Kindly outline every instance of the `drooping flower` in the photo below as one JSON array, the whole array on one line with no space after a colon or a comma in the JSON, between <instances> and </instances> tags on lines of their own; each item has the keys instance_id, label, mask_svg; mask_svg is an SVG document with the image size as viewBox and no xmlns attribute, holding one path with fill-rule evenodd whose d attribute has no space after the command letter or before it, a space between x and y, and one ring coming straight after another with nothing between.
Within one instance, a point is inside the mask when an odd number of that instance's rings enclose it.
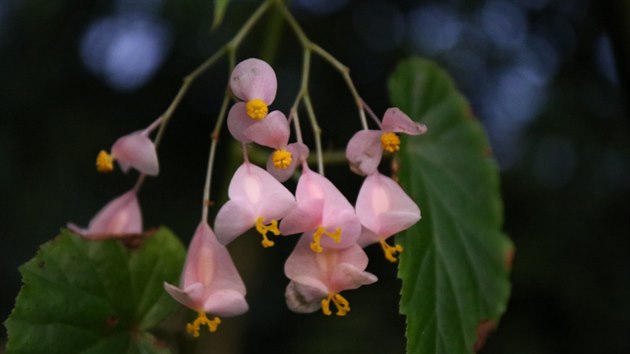
<instances>
[{"instance_id":1,"label":"drooping flower","mask_svg":"<svg viewBox=\"0 0 630 354\"><path fill-rule=\"evenodd\" d=\"M228 317L236 316L245 313L248 309L248 305L245 299L246 289L226 248L218 242L207 222L202 221L198 226L190 243L179 288L164 281L164 289L177 301L198 313L198 317L191 323L187 324L187 331L195 337L199 336L200 326L207 325L210 332L214 332L221 321L219 317L214 317L211 321L205 314L211 314L215 316Z\"/></svg>"},{"instance_id":2,"label":"drooping flower","mask_svg":"<svg viewBox=\"0 0 630 354\"><path fill-rule=\"evenodd\" d=\"M117 161L122 171L126 173L130 168L134 168L144 174L151 176L156 176L159 172L159 166L157 154L154 144L148 136L160 123L162 119L158 119L144 130L136 131L121 137L114 143L111 149L111 155L102 149L97 156L96 167L99 172L109 172L113 171L113 160Z\"/></svg>"},{"instance_id":3,"label":"drooping flower","mask_svg":"<svg viewBox=\"0 0 630 354\"><path fill-rule=\"evenodd\" d=\"M236 171L230 183L228 190L229 200L219 211L215 220L215 229L219 240L222 244L226 245L249 229L253 227L263 236L262 244L265 248L273 246L274 242L267 237L267 233L270 232L277 236L281 234L278 228L278 221L286 215L295 205L295 199L291 192L266 171L257 166L245 161Z\"/></svg>"},{"instance_id":4,"label":"drooping flower","mask_svg":"<svg viewBox=\"0 0 630 354\"><path fill-rule=\"evenodd\" d=\"M284 269L286 275L291 281L287 287L285 294L288 307L294 312L303 313L313 312L321 308L323 313L328 316L332 314L331 303L337 308L336 316L345 316L350 310L349 302L340 293L345 290L355 289L361 286L377 282L377 277L369 272L364 271L368 263L368 257L357 243L343 249L333 249L327 248L319 253L315 253L310 250L310 239L304 235L298 242L295 248L286 261Z\"/></svg>"},{"instance_id":5,"label":"drooping flower","mask_svg":"<svg viewBox=\"0 0 630 354\"><path fill-rule=\"evenodd\" d=\"M247 142L253 142L257 144L269 147L274 149L267 162L267 170L277 179L282 182L286 181L293 173L295 169L308 155L308 147L301 143L296 143L288 144L290 133L289 123L285 115L280 111L273 111L267 115L266 119L250 124L245 127L233 128L238 130L240 134L246 138Z\"/></svg>"},{"instance_id":6,"label":"drooping flower","mask_svg":"<svg viewBox=\"0 0 630 354\"><path fill-rule=\"evenodd\" d=\"M386 258L392 262L397 262L396 256L404 250L400 245L391 246L387 244L386 239L414 225L421 217L420 210L416 204L394 180L377 172L367 176L359 192L356 204L356 213L364 229L357 243L363 247L373 243L380 243Z\"/></svg>"},{"instance_id":7,"label":"drooping flower","mask_svg":"<svg viewBox=\"0 0 630 354\"><path fill-rule=\"evenodd\" d=\"M375 172L381 160L383 150L392 153L400 150L400 139L396 133L404 133L410 135L419 135L427 132L427 127L423 124L415 122L404 113L397 108L389 108L385 113L382 122L381 130L362 130L354 134L348 143L346 150L346 155L350 163L351 169L358 174L363 175L369 175Z\"/></svg>"},{"instance_id":8,"label":"drooping flower","mask_svg":"<svg viewBox=\"0 0 630 354\"><path fill-rule=\"evenodd\" d=\"M236 97L244 101L234 104L229 112L227 121L229 130L236 139L245 143L251 141L242 132L250 126L264 119L268 114L268 107L275 99L277 87L277 81L275 73L269 64L259 59L251 58L238 63L232 72L230 79L230 86L232 91Z\"/></svg>"},{"instance_id":9,"label":"drooping flower","mask_svg":"<svg viewBox=\"0 0 630 354\"><path fill-rule=\"evenodd\" d=\"M361 231L361 226L353 207L343 195L328 179L304 166L296 188L296 196L297 206L281 221L280 230L284 235L303 233L305 237L311 240L311 251L318 253L322 252L323 248L333 248L338 249L348 247L356 242Z\"/></svg>"},{"instance_id":10,"label":"drooping flower","mask_svg":"<svg viewBox=\"0 0 630 354\"><path fill-rule=\"evenodd\" d=\"M81 228L72 223L68 223L67 227L74 232L86 238L94 240L125 237L125 235L140 234L143 230L142 215L135 188L108 202L90 221L87 228Z\"/></svg>"}]
</instances>

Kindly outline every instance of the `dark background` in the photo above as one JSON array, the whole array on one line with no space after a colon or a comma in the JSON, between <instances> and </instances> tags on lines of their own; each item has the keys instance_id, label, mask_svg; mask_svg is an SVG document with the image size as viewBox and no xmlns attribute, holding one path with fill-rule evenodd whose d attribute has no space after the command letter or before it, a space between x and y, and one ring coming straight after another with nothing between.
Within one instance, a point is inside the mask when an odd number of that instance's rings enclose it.
<instances>
[{"instance_id":1,"label":"dark background","mask_svg":"<svg viewBox=\"0 0 630 354\"><path fill-rule=\"evenodd\" d=\"M359 92L379 115L388 107L386 79L400 59L418 54L439 61L452 75L484 125L501 168L506 230L516 245L511 301L496 333L491 336L482 353L630 353L630 144L627 106L630 39L630 6L628 2L575 0L319 1L293 1L290 6L308 36L350 67ZM0 278L0 318L7 318L21 283L17 267L35 255L38 245L50 239L70 220L83 226L104 203L131 187L136 175L98 175L93 167L96 153L122 135L146 126L165 110L178 89L183 77L228 40L256 6L256 2L232 1L222 27L211 32L212 4L211 0L127 0L105 1L61 0L1 0L0 5ZM283 293L287 281L281 267L294 242L279 242L275 248L263 251L255 237L240 237L230 248L248 286L249 314L225 321L219 333L201 340L218 352L396 353L404 350L404 318L396 313L400 283L395 277L395 269L372 248L369 270L379 276L380 282L350 294L354 311L346 319L292 314L285 307ZM147 226L168 225L187 243L198 221L210 134L228 76L225 59L196 81L172 120L160 149L161 175L147 182L140 197ZM338 151L359 126L351 99L339 75L315 57L310 91L324 132L324 148ZM238 52L240 59L259 55L271 60L278 74L280 92L274 108L288 111L299 83L302 51L286 26L273 31L271 15L262 21ZM223 188L234 168L229 165L229 136L223 136L212 197L224 198ZM333 182L345 182L344 192L353 202L361 180L341 165L326 169Z\"/></svg>"}]
</instances>

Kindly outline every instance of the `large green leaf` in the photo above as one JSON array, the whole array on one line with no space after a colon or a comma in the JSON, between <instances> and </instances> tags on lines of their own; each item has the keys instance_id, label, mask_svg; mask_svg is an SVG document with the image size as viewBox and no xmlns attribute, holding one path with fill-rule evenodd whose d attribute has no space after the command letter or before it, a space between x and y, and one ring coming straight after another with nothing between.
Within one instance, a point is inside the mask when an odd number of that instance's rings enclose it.
<instances>
[{"instance_id":1,"label":"large green leaf","mask_svg":"<svg viewBox=\"0 0 630 354\"><path fill-rule=\"evenodd\" d=\"M176 309L176 304L163 289L163 281L177 283L183 262L185 253L183 245L169 230L163 228L146 238L140 248L130 249L117 240L97 241L86 240L66 230L62 230L60 235L43 245L35 257L20 267L23 280L23 286L17 298L15 308L5 324L8 330L7 353L92 353L171 353L169 349L148 331Z\"/></svg>"},{"instance_id":2,"label":"large green leaf","mask_svg":"<svg viewBox=\"0 0 630 354\"><path fill-rule=\"evenodd\" d=\"M407 316L407 349L409 353L456 354L473 353L479 332L487 331L500 318L506 307L510 289L508 264L512 247L507 237L501 232L502 216L498 171L481 126L473 117L468 103L456 89L447 74L430 61L414 58L401 63L390 78L389 87L392 103L410 116L428 126L428 132L423 136L404 139L400 154L400 181L413 199L417 201L422 211L422 220L398 239L404 248L399 267L399 276L403 282L400 311Z\"/></svg>"}]
</instances>

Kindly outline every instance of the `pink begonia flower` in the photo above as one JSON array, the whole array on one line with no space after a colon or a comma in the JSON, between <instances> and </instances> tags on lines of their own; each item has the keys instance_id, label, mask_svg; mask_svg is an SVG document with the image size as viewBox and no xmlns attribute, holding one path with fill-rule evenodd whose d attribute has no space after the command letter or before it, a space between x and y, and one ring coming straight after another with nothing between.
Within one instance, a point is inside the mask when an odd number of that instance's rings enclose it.
<instances>
[{"instance_id":1,"label":"pink begonia flower","mask_svg":"<svg viewBox=\"0 0 630 354\"><path fill-rule=\"evenodd\" d=\"M97 240L113 238L118 238L133 234L140 234L143 230L142 215L135 189L133 189L112 200L101 209L90 221L87 229L81 228L72 223L68 223L67 227L74 232L88 239Z\"/></svg>"},{"instance_id":2,"label":"pink begonia flower","mask_svg":"<svg viewBox=\"0 0 630 354\"><path fill-rule=\"evenodd\" d=\"M285 181L291 177L296 167L305 160L309 151L307 146L301 143L296 143L288 144L290 133L289 123L285 115L279 111L273 111L263 120L250 124L246 127L232 127L239 131L247 140L265 146L275 149L268 159L266 167L269 172L281 182Z\"/></svg>"},{"instance_id":3,"label":"pink begonia flower","mask_svg":"<svg viewBox=\"0 0 630 354\"><path fill-rule=\"evenodd\" d=\"M286 276L291 280L285 292L287 305L292 311L300 313L309 313L315 311L321 307L324 315L331 315L330 305L331 301L337 309L336 315L343 316L350 311L349 302L339 293L344 290L356 289L361 286L377 282L377 276L364 271L368 263L368 257L357 243L343 249L326 249L320 253L311 252L309 244L310 240L306 237L302 237L287 260L284 268Z\"/></svg>"},{"instance_id":4,"label":"pink begonia flower","mask_svg":"<svg viewBox=\"0 0 630 354\"><path fill-rule=\"evenodd\" d=\"M304 233L304 237L311 239L311 248L313 252L322 252L323 247L339 249L348 247L355 243L361 231L361 226L353 207L338 189L325 177L311 170L305 165L302 170L302 174L298 182L296 192L297 205L282 221L280 225L280 231L285 235L300 233Z\"/></svg>"},{"instance_id":5,"label":"pink begonia flower","mask_svg":"<svg viewBox=\"0 0 630 354\"><path fill-rule=\"evenodd\" d=\"M278 228L278 221L286 215L295 205L295 199L291 192L265 170L246 161L236 171L230 183L228 190L229 201L221 207L216 217L214 226L219 240L222 244L226 245L249 229L253 227L263 236L262 244L265 248L273 246L274 242L268 239L266 232L270 232L277 236L281 234Z\"/></svg>"},{"instance_id":6,"label":"pink begonia flower","mask_svg":"<svg viewBox=\"0 0 630 354\"><path fill-rule=\"evenodd\" d=\"M198 317L191 323L187 324L187 331L195 337L199 337L199 328L206 324L211 332L215 332L221 321L219 317L214 317L211 321L207 318L206 313L217 316L228 317L235 316L245 313L248 309L248 305L245 299L246 291L244 284L226 248L218 242L212 230L206 222L202 221L198 226L190 243L179 288L164 281L164 289L177 301L198 313Z\"/></svg>"},{"instance_id":7,"label":"pink begonia flower","mask_svg":"<svg viewBox=\"0 0 630 354\"><path fill-rule=\"evenodd\" d=\"M241 133L250 126L265 119L268 114L268 107L275 99L277 87L277 81L275 73L269 64L259 59L251 58L238 63L232 72L230 79L230 87L235 96L245 102L239 102L232 106L228 114L227 124L229 130L236 139L242 142L247 143L251 141L247 136Z\"/></svg>"},{"instance_id":8,"label":"pink begonia flower","mask_svg":"<svg viewBox=\"0 0 630 354\"><path fill-rule=\"evenodd\" d=\"M420 208L415 203L394 180L377 172L367 176L359 192L356 204L356 213L364 228L358 241L359 245L363 247L373 243L380 243L386 258L393 263L397 261L396 255L402 252L403 248L399 245L391 246L386 243L387 238L412 226L421 218Z\"/></svg>"},{"instance_id":9,"label":"pink begonia flower","mask_svg":"<svg viewBox=\"0 0 630 354\"><path fill-rule=\"evenodd\" d=\"M102 149L97 156L96 164L98 172L111 172L113 169L113 161L116 160L120 166L121 170L126 173L130 168L134 168L141 173L151 176L155 176L159 174L159 166L157 152L154 144L148 136L161 122L160 118L145 129L131 133L119 138L113 145L111 149L111 155Z\"/></svg>"},{"instance_id":10,"label":"pink begonia flower","mask_svg":"<svg viewBox=\"0 0 630 354\"><path fill-rule=\"evenodd\" d=\"M423 124L415 122L404 113L397 108L389 108L385 113L383 118L381 130L362 130L354 134L348 143L346 150L346 156L349 161L351 169L356 173L362 175L369 175L375 172L381 160L383 150L393 153L400 149L400 139L396 133L404 133L410 135L419 135L427 132L427 127Z\"/></svg>"}]
</instances>

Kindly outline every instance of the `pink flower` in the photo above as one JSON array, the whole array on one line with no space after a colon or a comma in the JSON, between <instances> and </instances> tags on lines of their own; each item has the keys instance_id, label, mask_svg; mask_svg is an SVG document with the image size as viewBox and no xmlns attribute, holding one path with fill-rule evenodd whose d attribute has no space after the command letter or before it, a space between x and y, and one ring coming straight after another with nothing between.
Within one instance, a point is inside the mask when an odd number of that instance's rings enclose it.
<instances>
[{"instance_id":1,"label":"pink flower","mask_svg":"<svg viewBox=\"0 0 630 354\"><path fill-rule=\"evenodd\" d=\"M361 226L352 206L339 190L327 179L323 176L310 170L304 165L296 190L297 206L283 219L280 225L280 231L285 235L303 232L305 237L312 239L311 248L314 252L322 252L322 247L339 249L348 247L355 243L361 231Z\"/></svg>"},{"instance_id":2,"label":"pink flower","mask_svg":"<svg viewBox=\"0 0 630 354\"><path fill-rule=\"evenodd\" d=\"M357 243L343 249L326 249L319 253L311 252L309 244L310 240L306 237L302 237L287 260L284 267L286 276L291 280L285 292L287 304L292 311L300 313L312 313L321 307L324 315L331 315L330 306L331 302L336 306L338 316L343 316L350 311L349 302L339 293L344 290L356 289L361 286L377 282L377 277L370 273L364 271L368 263L368 257Z\"/></svg>"},{"instance_id":3,"label":"pink flower","mask_svg":"<svg viewBox=\"0 0 630 354\"><path fill-rule=\"evenodd\" d=\"M244 101L236 103L230 110L228 114L228 128L232 134L236 139L245 143L251 140L242 132L246 129L257 122L259 122L267 117L268 107L275 99L277 87L277 82L274 70L265 62L259 59L251 58L238 63L231 74L230 85L232 91L236 97Z\"/></svg>"},{"instance_id":4,"label":"pink flower","mask_svg":"<svg viewBox=\"0 0 630 354\"><path fill-rule=\"evenodd\" d=\"M113 161L116 160L120 166L121 170L126 173L130 168L134 168L141 173L152 176L158 175L159 171L159 166L157 154L154 144L148 136L161 123L161 119L159 119L145 129L128 134L118 139L113 145L111 149L111 155L104 150L100 151L97 157L96 165L99 172L111 172L113 169Z\"/></svg>"},{"instance_id":5,"label":"pink flower","mask_svg":"<svg viewBox=\"0 0 630 354\"><path fill-rule=\"evenodd\" d=\"M227 244L249 229L253 227L263 236L262 245L266 247L274 246L274 242L268 239L266 235L268 231L277 236L281 234L278 228L278 221L286 215L295 205L295 199L291 192L266 171L257 166L245 161L236 171L230 183L228 191L229 200L219 211L215 220L215 228L219 241L223 244Z\"/></svg>"},{"instance_id":6,"label":"pink flower","mask_svg":"<svg viewBox=\"0 0 630 354\"><path fill-rule=\"evenodd\" d=\"M165 281L164 286L165 290L177 301L193 310L198 312L198 318L187 325L187 331L195 337L199 337L199 330L202 325L207 325L210 331L214 333L221 321L218 316L209 321L205 313L221 316L231 317L245 313L248 309L248 305L245 299L246 289L240 277L226 248L218 242L213 232L206 222L202 221L197 228L190 244L179 287L173 286Z\"/></svg>"},{"instance_id":7,"label":"pink flower","mask_svg":"<svg viewBox=\"0 0 630 354\"><path fill-rule=\"evenodd\" d=\"M72 223L68 223L67 227L74 232L81 235L86 238L96 240L122 237L126 235L142 233L143 229L141 212L135 189L129 191L118 197L112 200L101 209L90 221L87 229L81 228Z\"/></svg>"},{"instance_id":8,"label":"pink flower","mask_svg":"<svg viewBox=\"0 0 630 354\"><path fill-rule=\"evenodd\" d=\"M396 255L404 250L400 245L391 246L386 243L387 238L412 226L421 218L420 210L416 204L402 189L395 181L377 172L367 176L359 192L356 204L356 213L364 229L357 243L364 247L373 243L380 243L387 259L392 262L397 262Z\"/></svg>"},{"instance_id":9,"label":"pink flower","mask_svg":"<svg viewBox=\"0 0 630 354\"><path fill-rule=\"evenodd\" d=\"M393 153L400 149L400 139L396 133L403 133L411 135L419 135L424 133L428 130L425 125L413 121L404 113L397 108L390 108L385 112L381 130L362 130L354 134L348 143L346 150L346 155L350 163L351 169L358 174L363 175L370 175L376 171L382 156L383 150Z\"/></svg>"}]
</instances>

